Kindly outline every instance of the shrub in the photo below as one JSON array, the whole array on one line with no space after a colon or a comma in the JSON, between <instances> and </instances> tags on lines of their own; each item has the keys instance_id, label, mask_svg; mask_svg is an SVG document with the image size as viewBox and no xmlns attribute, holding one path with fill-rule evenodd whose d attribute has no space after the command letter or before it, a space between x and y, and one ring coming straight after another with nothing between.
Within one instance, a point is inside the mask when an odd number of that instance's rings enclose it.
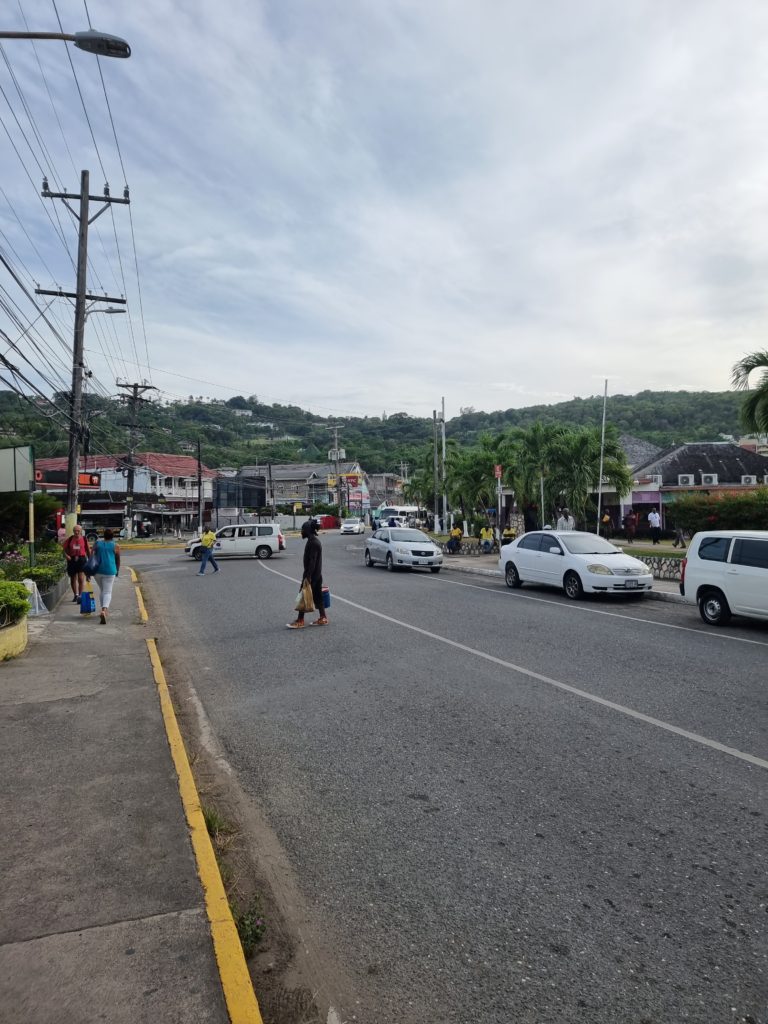
<instances>
[{"instance_id":1,"label":"shrub","mask_svg":"<svg viewBox=\"0 0 768 1024\"><path fill-rule=\"evenodd\" d=\"M16 551L6 551L0 557L0 568L4 574L4 578L17 581L23 579L28 569L28 559L23 555Z\"/></svg>"},{"instance_id":2,"label":"shrub","mask_svg":"<svg viewBox=\"0 0 768 1024\"><path fill-rule=\"evenodd\" d=\"M53 588L61 578L63 574L63 567L53 567L36 565L34 568L27 568L23 573L21 579L32 579L37 585L40 591L44 592Z\"/></svg>"},{"instance_id":3,"label":"shrub","mask_svg":"<svg viewBox=\"0 0 768 1024\"><path fill-rule=\"evenodd\" d=\"M8 626L20 621L29 611L28 593L23 584L16 582L0 581L0 626Z\"/></svg>"},{"instance_id":4,"label":"shrub","mask_svg":"<svg viewBox=\"0 0 768 1024\"><path fill-rule=\"evenodd\" d=\"M722 493L713 495L690 495L676 499L666 507L667 517L679 527L694 532L701 530L726 529L768 529L768 488L763 487L749 492Z\"/></svg>"}]
</instances>

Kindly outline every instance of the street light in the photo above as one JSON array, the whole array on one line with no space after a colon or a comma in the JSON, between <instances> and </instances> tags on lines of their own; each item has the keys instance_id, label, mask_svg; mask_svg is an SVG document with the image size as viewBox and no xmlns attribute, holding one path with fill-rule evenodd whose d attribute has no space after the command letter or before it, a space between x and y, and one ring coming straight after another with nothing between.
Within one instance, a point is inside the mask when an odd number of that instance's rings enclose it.
<instances>
[{"instance_id":1,"label":"street light","mask_svg":"<svg viewBox=\"0 0 768 1024\"><path fill-rule=\"evenodd\" d=\"M60 33L0 31L0 39L57 40L74 42L75 46L85 51L101 56L123 58L128 58L131 54L131 48L125 40L116 36L91 30L70 34Z\"/></svg>"}]
</instances>

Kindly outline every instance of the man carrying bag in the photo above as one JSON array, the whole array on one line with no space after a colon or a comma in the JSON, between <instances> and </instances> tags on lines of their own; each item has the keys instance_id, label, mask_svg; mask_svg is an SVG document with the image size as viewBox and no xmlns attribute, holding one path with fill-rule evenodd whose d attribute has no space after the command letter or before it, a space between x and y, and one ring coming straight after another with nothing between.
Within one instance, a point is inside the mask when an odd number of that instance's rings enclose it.
<instances>
[{"instance_id":1,"label":"man carrying bag","mask_svg":"<svg viewBox=\"0 0 768 1024\"><path fill-rule=\"evenodd\" d=\"M321 626L329 623L324 609L322 575L322 546L317 536L317 523L311 519L304 523L301 530L302 537L306 539L303 562L304 567L301 592L297 604L297 619L287 624L287 628L294 629L305 628L304 616L306 612L317 609L319 617L312 625Z\"/></svg>"}]
</instances>

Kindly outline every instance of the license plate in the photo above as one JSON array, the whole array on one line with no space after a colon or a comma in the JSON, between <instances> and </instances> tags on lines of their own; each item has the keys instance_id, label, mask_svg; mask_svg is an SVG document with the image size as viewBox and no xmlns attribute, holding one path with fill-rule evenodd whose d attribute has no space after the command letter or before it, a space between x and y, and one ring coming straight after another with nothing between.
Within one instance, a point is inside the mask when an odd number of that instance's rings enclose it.
<instances>
[{"instance_id":1,"label":"license plate","mask_svg":"<svg viewBox=\"0 0 768 1024\"><path fill-rule=\"evenodd\" d=\"M625 585L627 589L636 589L638 585L638 581L634 579L628 579Z\"/></svg>"}]
</instances>

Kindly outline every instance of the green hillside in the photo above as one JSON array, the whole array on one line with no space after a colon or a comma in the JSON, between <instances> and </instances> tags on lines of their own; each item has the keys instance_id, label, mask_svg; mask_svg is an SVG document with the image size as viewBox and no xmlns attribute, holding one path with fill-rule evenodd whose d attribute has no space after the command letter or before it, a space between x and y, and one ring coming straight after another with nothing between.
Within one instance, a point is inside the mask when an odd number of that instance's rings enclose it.
<instances>
[{"instance_id":1,"label":"green hillside","mask_svg":"<svg viewBox=\"0 0 768 1024\"><path fill-rule=\"evenodd\" d=\"M225 402L189 398L186 402L147 404L141 408L138 449L179 453L200 438L204 463L210 466L234 466L269 461L324 461L331 442L330 423L340 425L339 439L349 458L359 461L368 472L396 471L401 459L413 463L432 438L432 420L399 413L383 417L320 418L295 406L259 403L257 396L234 398ZM733 392L644 392L634 395L615 395L608 398L607 419L617 430L665 446L674 442L720 439L721 435L740 435L739 413L742 396ZM602 396L554 404L486 413L466 409L446 423L447 437L470 444L485 432L499 433L512 426L529 427L535 422L552 422L570 426L599 425L602 414ZM0 391L0 427L5 445L33 443L38 458L67 454L68 404L64 395L55 396L56 408L38 406L10 391ZM123 455L127 449L128 408L118 400L86 397L91 452Z\"/></svg>"}]
</instances>

